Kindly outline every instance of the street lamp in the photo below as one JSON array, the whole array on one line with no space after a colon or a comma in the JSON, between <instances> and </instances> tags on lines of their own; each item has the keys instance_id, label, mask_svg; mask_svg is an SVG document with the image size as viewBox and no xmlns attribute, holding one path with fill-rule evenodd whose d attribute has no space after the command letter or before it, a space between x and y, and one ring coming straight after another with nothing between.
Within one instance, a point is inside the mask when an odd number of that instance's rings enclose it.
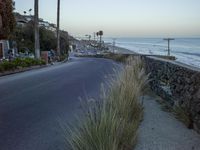
<instances>
[{"instance_id":1,"label":"street lamp","mask_svg":"<svg viewBox=\"0 0 200 150\"><path fill-rule=\"evenodd\" d=\"M32 9L30 7L29 12L30 17L31 15L31 13Z\"/></svg>"}]
</instances>

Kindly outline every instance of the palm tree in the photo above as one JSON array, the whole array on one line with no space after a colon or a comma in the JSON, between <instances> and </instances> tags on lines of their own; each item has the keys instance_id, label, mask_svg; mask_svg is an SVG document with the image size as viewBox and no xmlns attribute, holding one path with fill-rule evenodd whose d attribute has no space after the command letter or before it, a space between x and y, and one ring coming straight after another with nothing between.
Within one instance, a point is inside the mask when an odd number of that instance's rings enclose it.
<instances>
[{"instance_id":1,"label":"palm tree","mask_svg":"<svg viewBox=\"0 0 200 150\"><path fill-rule=\"evenodd\" d=\"M60 30L59 32L60 28L59 30L60 26L60 0L58 0L57 3L57 53L59 57L60 55Z\"/></svg>"},{"instance_id":2,"label":"palm tree","mask_svg":"<svg viewBox=\"0 0 200 150\"><path fill-rule=\"evenodd\" d=\"M100 41L100 50L102 47L102 41L103 31L99 31Z\"/></svg>"},{"instance_id":3,"label":"palm tree","mask_svg":"<svg viewBox=\"0 0 200 150\"><path fill-rule=\"evenodd\" d=\"M39 36L39 32L38 17L38 4L39 6L38 1L40 0L35 0L34 3L34 23L35 37L35 58L40 59L40 45Z\"/></svg>"},{"instance_id":4,"label":"palm tree","mask_svg":"<svg viewBox=\"0 0 200 150\"><path fill-rule=\"evenodd\" d=\"M96 33L97 39L97 43L98 41L99 32Z\"/></svg>"},{"instance_id":5,"label":"palm tree","mask_svg":"<svg viewBox=\"0 0 200 150\"><path fill-rule=\"evenodd\" d=\"M100 40L100 44L102 39L103 33L103 31L99 31Z\"/></svg>"}]
</instances>

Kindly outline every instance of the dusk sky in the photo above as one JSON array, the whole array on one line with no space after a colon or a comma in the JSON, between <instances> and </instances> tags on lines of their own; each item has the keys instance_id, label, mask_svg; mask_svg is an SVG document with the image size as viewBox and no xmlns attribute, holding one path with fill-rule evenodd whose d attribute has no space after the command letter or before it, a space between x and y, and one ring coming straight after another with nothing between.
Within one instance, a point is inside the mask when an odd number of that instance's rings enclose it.
<instances>
[{"instance_id":1,"label":"dusk sky","mask_svg":"<svg viewBox=\"0 0 200 150\"><path fill-rule=\"evenodd\" d=\"M61 28L67 31L71 34L75 36L83 36L86 34L91 34L96 31L103 30L106 37L164 37L168 36L179 37L200 37L200 0L61 0ZM56 24L56 18L57 0L40 0L39 11L40 9L39 16L45 20ZM31 8L34 9L34 0L15 0L16 4L16 11L22 13L24 10L27 11ZM34 12L32 10L32 15Z\"/></svg>"}]
</instances>

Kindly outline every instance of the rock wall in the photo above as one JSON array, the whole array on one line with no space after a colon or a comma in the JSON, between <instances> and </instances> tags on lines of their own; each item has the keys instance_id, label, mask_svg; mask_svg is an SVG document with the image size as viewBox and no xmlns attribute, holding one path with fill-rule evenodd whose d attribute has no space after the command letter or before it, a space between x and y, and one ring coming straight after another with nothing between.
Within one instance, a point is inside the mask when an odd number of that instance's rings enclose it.
<instances>
[{"instance_id":1,"label":"rock wall","mask_svg":"<svg viewBox=\"0 0 200 150\"><path fill-rule=\"evenodd\" d=\"M169 104L173 106L178 105L185 109L189 112L191 120L192 120L192 126L196 131L200 132L200 69L189 66L176 62L153 57L145 57L144 59L146 66L147 73L150 73L150 84L153 91L154 91L165 100L169 102Z\"/></svg>"}]
</instances>

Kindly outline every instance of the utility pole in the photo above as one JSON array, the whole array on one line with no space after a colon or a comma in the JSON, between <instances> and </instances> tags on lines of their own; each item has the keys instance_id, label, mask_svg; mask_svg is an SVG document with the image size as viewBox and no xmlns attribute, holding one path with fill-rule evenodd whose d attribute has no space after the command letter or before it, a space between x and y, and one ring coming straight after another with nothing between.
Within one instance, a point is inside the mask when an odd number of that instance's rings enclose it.
<instances>
[{"instance_id":1,"label":"utility pole","mask_svg":"<svg viewBox=\"0 0 200 150\"><path fill-rule=\"evenodd\" d=\"M60 55L60 0L58 0L57 3L57 53L59 57Z\"/></svg>"},{"instance_id":2,"label":"utility pole","mask_svg":"<svg viewBox=\"0 0 200 150\"><path fill-rule=\"evenodd\" d=\"M34 3L34 26L35 36L34 34L35 38L35 58L40 59L40 48L39 33L39 23L38 19L39 21L38 16L38 7L39 3L38 0L35 0Z\"/></svg>"},{"instance_id":3,"label":"utility pole","mask_svg":"<svg viewBox=\"0 0 200 150\"><path fill-rule=\"evenodd\" d=\"M176 40L173 38L164 38L163 40L169 41L168 42L168 56L170 56L170 41L172 40Z\"/></svg>"},{"instance_id":4,"label":"utility pole","mask_svg":"<svg viewBox=\"0 0 200 150\"><path fill-rule=\"evenodd\" d=\"M88 36L89 41L89 43L91 39L91 35Z\"/></svg>"},{"instance_id":5,"label":"utility pole","mask_svg":"<svg viewBox=\"0 0 200 150\"><path fill-rule=\"evenodd\" d=\"M114 54L115 44L116 39L114 37L113 40L113 52Z\"/></svg>"},{"instance_id":6,"label":"utility pole","mask_svg":"<svg viewBox=\"0 0 200 150\"><path fill-rule=\"evenodd\" d=\"M94 42L96 39L96 33L94 31L93 35L94 33Z\"/></svg>"}]
</instances>

